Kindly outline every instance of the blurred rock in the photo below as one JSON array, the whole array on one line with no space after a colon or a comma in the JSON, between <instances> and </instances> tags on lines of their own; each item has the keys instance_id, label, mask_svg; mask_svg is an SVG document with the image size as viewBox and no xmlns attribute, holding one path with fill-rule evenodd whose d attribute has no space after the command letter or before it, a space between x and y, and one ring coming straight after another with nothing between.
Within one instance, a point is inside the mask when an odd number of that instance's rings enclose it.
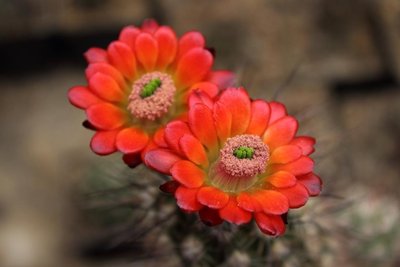
<instances>
[{"instance_id":1,"label":"blurred rock","mask_svg":"<svg viewBox=\"0 0 400 267\"><path fill-rule=\"evenodd\" d=\"M272 0L268 1L257 0L248 2L245 6L239 1L204 1L203 2L168 0L161 2L171 23L181 30L189 28L197 28L206 33L210 45L216 47L217 55L224 59L224 65L228 64L232 67L244 72L242 81L265 85L267 87L275 85L284 79L297 64L301 63L306 66L297 79L311 79L329 82L335 79L356 79L379 74L383 66L380 57L377 53L374 41L367 18L368 12L368 1L348 1L342 0L333 2L321 0L310 0L299 2L289 0L279 1ZM257 74L248 70L257 70ZM180 25L179 21L186 21ZM207 13L207 19L203 18Z\"/></svg>"},{"instance_id":2,"label":"blurred rock","mask_svg":"<svg viewBox=\"0 0 400 267\"><path fill-rule=\"evenodd\" d=\"M343 157L352 169L350 175L352 181L356 181L373 188L376 193L387 195L398 196L398 177L400 177L400 167L395 162L400 162L400 156L399 152L400 144L399 138L400 134L400 91L393 88L381 88L381 92L366 94L357 94L340 100L339 106L340 108L339 118L343 127L343 132L346 137L343 144L346 148L343 152Z\"/></svg>"},{"instance_id":3,"label":"blurred rock","mask_svg":"<svg viewBox=\"0 0 400 267\"><path fill-rule=\"evenodd\" d=\"M384 0L380 1L373 1L374 5L373 7L376 15L376 19L380 24L380 29L382 32L382 38L385 43L385 49L387 50L387 54L391 70L393 71L397 78L397 81L400 82L400 17L400 2L391 0Z\"/></svg>"},{"instance_id":4,"label":"blurred rock","mask_svg":"<svg viewBox=\"0 0 400 267\"><path fill-rule=\"evenodd\" d=\"M111 29L128 24L136 23L140 23L143 18L151 16L149 1L139 0L128 1L124 0L106 0L102 1L86 0L60 0L56 1L46 0L22 0L16 1L4 0L0 0L0 15L6 23L0 23L0 38L9 40L44 36L56 33L87 33L95 31Z\"/></svg>"}]
</instances>

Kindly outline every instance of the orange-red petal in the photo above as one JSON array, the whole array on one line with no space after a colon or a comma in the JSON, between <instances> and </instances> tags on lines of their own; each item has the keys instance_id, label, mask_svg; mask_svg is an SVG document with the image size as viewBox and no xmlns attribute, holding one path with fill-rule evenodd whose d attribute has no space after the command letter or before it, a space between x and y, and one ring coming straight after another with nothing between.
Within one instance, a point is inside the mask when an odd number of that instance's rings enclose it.
<instances>
[{"instance_id":1,"label":"orange-red petal","mask_svg":"<svg viewBox=\"0 0 400 267\"><path fill-rule=\"evenodd\" d=\"M118 133L118 129L113 131L99 131L94 134L91 140L90 145L92 151L99 155L107 155L113 153L117 150L115 143L116 137Z\"/></svg>"},{"instance_id":2,"label":"orange-red petal","mask_svg":"<svg viewBox=\"0 0 400 267\"><path fill-rule=\"evenodd\" d=\"M296 177L292 174L288 172L284 171L278 171L269 176L267 181L274 186L278 188L282 188L294 186L296 183Z\"/></svg>"},{"instance_id":3,"label":"orange-red petal","mask_svg":"<svg viewBox=\"0 0 400 267\"><path fill-rule=\"evenodd\" d=\"M143 22L141 27L142 31L152 34L157 30L159 26L155 19L147 19Z\"/></svg>"},{"instance_id":4,"label":"orange-red petal","mask_svg":"<svg viewBox=\"0 0 400 267\"><path fill-rule=\"evenodd\" d=\"M322 189L322 181L320 178L320 177L313 173L310 173L300 176L297 177L299 183L301 183L307 190L310 196L315 196L319 195Z\"/></svg>"},{"instance_id":5,"label":"orange-red petal","mask_svg":"<svg viewBox=\"0 0 400 267\"><path fill-rule=\"evenodd\" d=\"M128 45L134 53L135 47L135 42L136 38L141 31L137 28L133 26L127 26L123 28L119 36L119 40L124 43Z\"/></svg>"},{"instance_id":6,"label":"orange-red petal","mask_svg":"<svg viewBox=\"0 0 400 267\"><path fill-rule=\"evenodd\" d=\"M307 136L297 136L299 137L295 137L290 143L291 145L295 145L299 146L302 150L303 155L309 155L313 153L315 149L314 150L314 146L316 142L314 138Z\"/></svg>"},{"instance_id":7,"label":"orange-red petal","mask_svg":"<svg viewBox=\"0 0 400 267\"><path fill-rule=\"evenodd\" d=\"M256 222L260 230L265 234L272 236L277 236L282 235L285 231L285 225L283 221L281 216L277 215L268 215L261 212L257 213L255 213L254 216Z\"/></svg>"},{"instance_id":8,"label":"orange-red petal","mask_svg":"<svg viewBox=\"0 0 400 267\"><path fill-rule=\"evenodd\" d=\"M277 148L272 152L269 163L274 164L285 164L293 161L301 157L302 156L302 152L301 148L295 145L285 145Z\"/></svg>"},{"instance_id":9,"label":"orange-red petal","mask_svg":"<svg viewBox=\"0 0 400 267\"><path fill-rule=\"evenodd\" d=\"M124 124L126 119L126 115L124 111L114 105L107 103L100 103L90 106L86 111L87 117L90 123L94 126L99 129L106 130L112 130L120 127Z\"/></svg>"},{"instance_id":10,"label":"orange-red petal","mask_svg":"<svg viewBox=\"0 0 400 267\"><path fill-rule=\"evenodd\" d=\"M209 82L199 82L201 83L197 83L190 87L189 91L188 89L188 94L192 93L194 91L200 91L205 93L208 97L213 98L218 94L219 90L217 86L217 85L214 84Z\"/></svg>"},{"instance_id":11,"label":"orange-red petal","mask_svg":"<svg viewBox=\"0 0 400 267\"><path fill-rule=\"evenodd\" d=\"M165 127L161 127L154 133L153 138L153 140L158 147L168 147L168 145L165 140Z\"/></svg>"},{"instance_id":12,"label":"orange-red petal","mask_svg":"<svg viewBox=\"0 0 400 267\"><path fill-rule=\"evenodd\" d=\"M190 134L186 134L182 137L181 137L179 141L180 149L188 159L195 163L204 167L208 167L208 160L206 152L203 146L199 140L192 135Z\"/></svg>"},{"instance_id":13,"label":"orange-red petal","mask_svg":"<svg viewBox=\"0 0 400 267\"><path fill-rule=\"evenodd\" d=\"M110 61L126 78L131 79L135 77L136 73L136 60L134 55L130 47L126 44L120 41L114 41L109 45L108 50L109 57Z\"/></svg>"},{"instance_id":14,"label":"orange-red petal","mask_svg":"<svg viewBox=\"0 0 400 267\"><path fill-rule=\"evenodd\" d=\"M118 70L112 66L106 63L93 63L88 66L85 72L86 76L88 80L94 75L97 73L102 73L107 75L111 77L117 82L120 87L120 88L125 89L126 85L124 78Z\"/></svg>"},{"instance_id":15,"label":"orange-red petal","mask_svg":"<svg viewBox=\"0 0 400 267\"><path fill-rule=\"evenodd\" d=\"M166 149L155 149L147 152L144 157L144 161L147 166L152 168L162 173L166 174L170 174L170 170L173 165L178 161L182 159L177 154L170 150Z\"/></svg>"},{"instance_id":16,"label":"orange-red petal","mask_svg":"<svg viewBox=\"0 0 400 267\"><path fill-rule=\"evenodd\" d=\"M92 91L98 96L107 101L114 102L119 102L123 99L124 95L121 89L113 78L100 72L95 74L90 78L89 82L89 86Z\"/></svg>"},{"instance_id":17,"label":"orange-red petal","mask_svg":"<svg viewBox=\"0 0 400 267\"><path fill-rule=\"evenodd\" d=\"M248 211L253 212L257 212L262 211L262 206L254 196L250 194L245 192L241 192L238 196L237 198L238 206Z\"/></svg>"},{"instance_id":18,"label":"orange-red petal","mask_svg":"<svg viewBox=\"0 0 400 267\"><path fill-rule=\"evenodd\" d=\"M306 174L313 171L314 163L312 159L306 156L301 156L300 158L292 162L285 164L280 164L272 165L272 168L273 172L278 171L286 171L291 173L296 176Z\"/></svg>"},{"instance_id":19,"label":"orange-red petal","mask_svg":"<svg viewBox=\"0 0 400 267\"><path fill-rule=\"evenodd\" d=\"M289 203L289 207L292 208L298 208L304 205L307 201L309 197L308 192L302 184L298 183L296 185L292 187L279 189L279 193L280 192L287 197Z\"/></svg>"},{"instance_id":20,"label":"orange-red petal","mask_svg":"<svg viewBox=\"0 0 400 267\"><path fill-rule=\"evenodd\" d=\"M214 149L217 143L217 138L216 131L214 125L213 115L211 110L205 105L201 104L196 104L190 108L189 113L189 125L193 133L206 147L210 149Z\"/></svg>"},{"instance_id":21,"label":"orange-red petal","mask_svg":"<svg viewBox=\"0 0 400 267\"><path fill-rule=\"evenodd\" d=\"M235 83L236 77L234 73L230 71L223 70L220 70L216 71L211 71L208 75L206 79L208 81L217 85L220 89L224 89L233 86Z\"/></svg>"},{"instance_id":22,"label":"orange-red petal","mask_svg":"<svg viewBox=\"0 0 400 267\"><path fill-rule=\"evenodd\" d=\"M249 125L251 114L251 106L250 99L247 93L244 88L230 88L223 91L218 101L218 102L225 106L227 110L231 113L232 117L231 132L231 136L233 136L244 133Z\"/></svg>"},{"instance_id":23,"label":"orange-red petal","mask_svg":"<svg viewBox=\"0 0 400 267\"><path fill-rule=\"evenodd\" d=\"M196 89L192 92L191 92L188 100L189 106L192 106L198 103L206 105L211 111L213 108L214 103L210 96L206 93L198 89Z\"/></svg>"},{"instance_id":24,"label":"orange-red petal","mask_svg":"<svg viewBox=\"0 0 400 267\"><path fill-rule=\"evenodd\" d=\"M209 71L213 63L213 58L210 52L202 48L194 48L181 57L177 65L176 74L176 78L181 86L187 87L193 84L202 80Z\"/></svg>"},{"instance_id":25,"label":"orange-red petal","mask_svg":"<svg viewBox=\"0 0 400 267\"><path fill-rule=\"evenodd\" d=\"M269 123L270 125L277 121L278 120L286 116L287 114L286 107L281 103L273 101L269 103L271 110L270 122Z\"/></svg>"},{"instance_id":26,"label":"orange-red petal","mask_svg":"<svg viewBox=\"0 0 400 267\"><path fill-rule=\"evenodd\" d=\"M84 56L89 64L92 63L106 62L108 61L108 57L107 52L103 49L94 47L89 49L84 53Z\"/></svg>"},{"instance_id":27,"label":"orange-red petal","mask_svg":"<svg viewBox=\"0 0 400 267\"><path fill-rule=\"evenodd\" d=\"M120 151L127 154L133 153L137 153L144 149L147 144L149 140L149 139L148 135L139 128L136 128L132 127L130 128L126 128L120 131L116 139L116 145L119 151Z\"/></svg>"},{"instance_id":28,"label":"orange-red petal","mask_svg":"<svg viewBox=\"0 0 400 267\"><path fill-rule=\"evenodd\" d=\"M86 87L82 86L73 86L68 92L68 98L71 104L77 107L82 109L86 109L92 105L93 105L98 103L102 101L95 95Z\"/></svg>"},{"instance_id":29,"label":"orange-red petal","mask_svg":"<svg viewBox=\"0 0 400 267\"><path fill-rule=\"evenodd\" d=\"M174 179L183 185L188 188L196 188L200 187L203 183L206 175L204 171L191 162L186 160L180 160L175 163L170 170L170 172Z\"/></svg>"},{"instance_id":30,"label":"orange-red petal","mask_svg":"<svg viewBox=\"0 0 400 267\"><path fill-rule=\"evenodd\" d=\"M198 202L197 197L198 188L193 189L191 188L187 188L183 186L179 186L175 192L175 198L177 199L177 203L180 208L186 211L187 211L191 212L200 210L203 206L202 204Z\"/></svg>"},{"instance_id":31,"label":"orange-red petal","mask_svg":"<svg viewBox=\"0 0 400 267\"><path fill-rule=\"evenodd\" d=\"M287 116L280 119L268 127L263 137L264 143L269 147L271 151L280 146L287 144L292 140L295 135L298 128L298 123L296 119L290 116Z\"/></svg>"},{"instance_id":32,"label":"orange-red petal","mask_svg":"<svg viewBox=\"0 0 400 267\"><path fill-rule=\"evenodd\" d=\"M166 125L164 132L164 138L166 142L169 146L171 148L175 151L179 153L181 152L179 144L180 138L186 134L191 134L188 124L182 121L177 120L171 122Z\"/></svg>"},{"instance_id":33,"label":"orange-red petal","mask_svg":"<svg viewBox=\"0 0 400 267\"><path fill-rule=\"evenodd\" d=\"M268 103L262 100L254 100L251 104L251 118L247 129L246 132L248 134L262 135L267 127L269 121L270 113L270 108Z\"/></svg>"},{"instance_id":34,"label":"orange-red petal","mask_svg":"<svg viewBox=\"0 0 400 267\"><path fill-rule=\"evenodd\" d=\"M221 218L227 221L238 225L247 223L251 220L252 216L251 213L239 207L235 197L231 197L229 200L228 204L223 208L219 210L219 214Z\"/></svg>"},{"instance_id":35,"label":"orange-red petal","mask_svg":"<svg viewBox=\"0 0 400 267\"><path fill-rule=\"evenodd\" d=\"M203 207L199 212L200 220L201 218L202 222L208 226L213 226L221 224L223 221L220 217L218 211L218 210L207 208L209 207Z\"/></svg>"},{"instance_id":36,"label":"orange-red petal","mask_svg":"<svg viewBox=\"0 0 400 267\"><path fill-rule=\"evenodd\" d=\"M262 207L263 211L268 214L271 214L278 215L286 213L288 211L289 207L288 199L284 195L277 191L273 190L260 190L253 195L255 199L259 202Z\"/></svg>"},{"instance_id":37,"label":"orange-red petal","mask_svg":"<svg viewBox=\"0 0 400 267\"><path fill-rule=\"evenodd\" d=\"M178 58L182 57L185 54L190 50L198 47L203 48L205 44L205 40L202 34L198 32L192 31L184 34L180 39L178 43Z\"/></svg>"},{"instance_id":38,"label":"orange-red petal","mask_svg":"<svg viewBox=\"0 0 400 267\"><path fill-rule=\"evenodd\" d=\"M158 145L156 145L154 141L150 137L149 141L144 149L140 151L141 161L144 162L145 162L145 156L149 151L160 148Z\"/></svg>"},{"instance_id":39,"label":"orange-red petal","mask_svg":"<svg viewBox=\"0 0 400 267\"><path fill-rule=\"evenodd\" d=\"M229 195L222 191L214 187L208 186L210 187L203 187L199 189L197 196L197 198L200 203L213 209L220 209L226 206L229 200Z\"/></svg>"},{"instance_id":40,"label":"orange-red petal","mask_svg":"<svg viewBox=\"0 0 400 267\"><path fill-rule=\"evenodd\" d=\"M156 64L158 68L163 69L173 62L174 58L175 59L178 43L175 33L171 28L166 26L162 26L155 32L154 37L156 39L158 46L158 51L159 51L157 60L157 64Z\"/></svg>"},{"instance_id":41,"label":"orange-red petal","mask_svg":"<svg viewBox=\"0 0 400 267\"><path fill-rule=\"evenodd\" d=\"M215 122L215 126L218 137L220 141L220 143L224 143L225 142L227 138L231 136L232 114L229 112L227 107L221 103L217 102L216 102L213 108L213 117Z\"/></svg>"},{"instance_id":42,"label":"orange-red petal","mask_svg":"<svg viewBox=\"0 0 400 267\"><path fill-rule=\"evenodd\" d=\"M156 64L159 50L157 42L149 33L142 33L137 36L135 43L135 50L137 57L137 58L143 66L146 71L150 71L153 70Z\"/></svg>"}]
</instances>

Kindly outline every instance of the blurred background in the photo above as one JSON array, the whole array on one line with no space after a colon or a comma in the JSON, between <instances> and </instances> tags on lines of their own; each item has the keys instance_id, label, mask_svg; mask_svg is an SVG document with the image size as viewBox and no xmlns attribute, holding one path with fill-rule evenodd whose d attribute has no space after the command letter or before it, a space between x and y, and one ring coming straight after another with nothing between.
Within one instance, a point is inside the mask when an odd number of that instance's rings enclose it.
<instances>
[{"instance_id":1,"label":"blurred background","mask_svg":"<svg viewBox=\"0 0 400 267\"><path fill-rule=\"evenodd\" d=\"M109 196L86 199L95 189L116 188L127 183L124 177L139 176L142 170L128 170L121 164L119 156L99 157L90 152L88 145L92 133L80 126L85 117L83 112L72 107L67 100L66 93L71 86L86 83L84 76L85 61L82 54L91 46L106 47L126 24L140 25L145 18L153 18L174 28L179 35L196 28L206 36L208 46L216 49L216 68L233 70L238 73L238 84L246 87L254 98L276 99L285 103L289 111L300 120L300 133L317 137L316 167L324 182L324 193L298 212L299 224L287 237L269 241L269 258L261 266L400 266L400 164L400 0L302 0L222 0L218 1L132 0L0 0L0 185L0 267L102 266L107 267L148 266L187 266L178 257L192 258L204 244L191 235L178 244L169 239L156 219L152 229L147 229L130 215L139 213L137 206L153 195L159 195L158 191L127 195L125 202L117 202L127 210L109 217L107 213L116 209L107 201L116 199ZM247 252L235 250L222 266L256 266ZM90 183L92 177L105 177L102 185ZM176 255L177 246L187 252ZM148 251L159 253L156 257Z\"/></svg>"}]
</instances>

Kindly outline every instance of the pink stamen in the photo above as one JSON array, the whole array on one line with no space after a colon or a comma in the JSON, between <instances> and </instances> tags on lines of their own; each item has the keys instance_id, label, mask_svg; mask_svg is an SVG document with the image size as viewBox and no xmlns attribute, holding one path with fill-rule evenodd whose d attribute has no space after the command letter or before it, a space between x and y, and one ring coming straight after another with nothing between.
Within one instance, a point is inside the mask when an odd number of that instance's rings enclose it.
<instances>
[{"instance_id":1,"label":"pink stamen","mask_svg":"<svg viewBox=\"0 0 400 267\"><path fill-rule=\"evenodd\" d=\"M141 119L147 119L153 121L162 116L168 112L168 108L172 105L176 89L173 81L170 75L164 73L158 72L152 72L144 75L139 79L133 83L131 93L129 97L129 103L127 108L131 113L134 116ZM145 98L141 98L141 93L144 87L151 81L157 78L161 80L161 85L152 95Z\"/></svg>"},{"instance_id":2,"label":"pink stamen","mask_svg":"<svg viewBox=\"0 0 400 267\"><path fill-rule=\"evenodd\" d=\"M228 138L224 146L220 152L220 166L223 171L230 176L237 177L252 177L256 175L264 172L266 167L269 156L269 151L268 147L264 144L259 136L253 135L240 135L232 138ZM252 158L238 158L234 155L234 151L240 147L249 147L253 149L254 153Z\"/></svg>"}]
</instances>

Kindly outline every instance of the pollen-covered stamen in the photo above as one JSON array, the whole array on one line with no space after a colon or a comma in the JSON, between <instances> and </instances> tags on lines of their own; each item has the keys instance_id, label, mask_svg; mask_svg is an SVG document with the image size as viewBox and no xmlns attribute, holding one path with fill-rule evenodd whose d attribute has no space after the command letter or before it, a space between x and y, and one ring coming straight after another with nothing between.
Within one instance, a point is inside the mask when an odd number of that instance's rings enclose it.
<instances>
[{"instance_id":1,"label":"pollen-covered stamen","mask_svg":"<svg viewBox=\"0 0 400 267\"><path fill-rule=\"evenodd\" d=\"M251 177L264 172L266 167L269 155L268 147L264 144L259 136L253 135L241 135L228 139L220 152L220 164L222 168L228 175L236 177Z\"/></svg>"},{"instance_id":2,"label":"pollen-covered stamen","mask_svg":"<svg viewBox=\"0 0 400 267\"><path fill-rule=\"evenodd\" d=\"M173 81L170 75L159 72L152 72L144 75L133 83L132 87L132 91L129 97L128 109L134 117L141 119L155 120L155 119L159 118L168 112L168 108L172 105L176 89Z\"/></svg>"},{"instance_id":3,"label":"pollen-covered stamen","mask_svg":"<svg viewBox=\"0 0 400 267\"><path fill-rule=\"evenodd\" d=\"M249 188L258 181L258 174L264 173L266 169L269 156L269 150L258 135L240 135L232 138L228 138L224 146L220 151L219 159L212 165L209 172L210 182L215 186L226 192L239 192Z\"/></svg>"}]
</instances>

